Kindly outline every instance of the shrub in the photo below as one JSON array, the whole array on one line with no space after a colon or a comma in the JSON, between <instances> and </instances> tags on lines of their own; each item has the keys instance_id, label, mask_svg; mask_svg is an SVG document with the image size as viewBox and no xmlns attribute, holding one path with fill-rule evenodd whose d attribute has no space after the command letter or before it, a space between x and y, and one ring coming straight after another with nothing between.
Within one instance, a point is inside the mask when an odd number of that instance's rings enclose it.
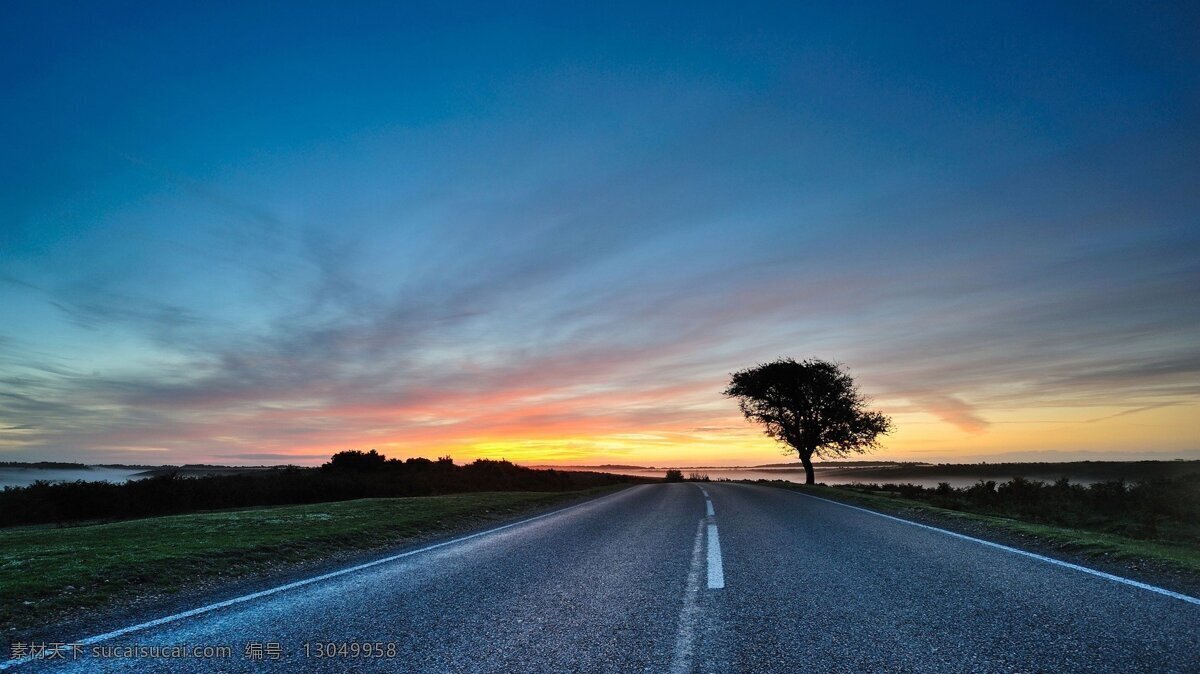
<instances>
[{"instance_id":1,"label":"shrub","mask_svg":"<svg viewBox=\"0 0 1200 674\"><path fill-rule=\"evenodd\" d=\"M955 488L945 481L932 488L908 484L854 484L847 487L910 499L924 500L943 508L980 512L1063 526L1088 528L1144 538L1185 541L1200 543L1200 473L1179 477L1159 477L1133 484L1118 480L1099 482L1086 486L1062 478L1050 484L1018 477L998 484L992 480L981 480L967 488Z\"/></svg>"},{"instance_id":2,"label":"shrub","mask_svg":"<svg viewBox=\"0 0 1200 674\"><path fill-rule=\"evenodd\" d=\"M568 491L643 480L639 478L602 473L528 469L505 461L478 460L458 467L447 456L435 461L422 458L389 459L373 451L340 452L320 468L289 467L239 474L183 478L174 473L118 484L80 481L67 483L36 482L26 487L7 487L0 492L0 526L66 522L100 519L122 519L216 509L312 503L375 497L419 496L478 491Z\"/></svg>"}]
</instances>

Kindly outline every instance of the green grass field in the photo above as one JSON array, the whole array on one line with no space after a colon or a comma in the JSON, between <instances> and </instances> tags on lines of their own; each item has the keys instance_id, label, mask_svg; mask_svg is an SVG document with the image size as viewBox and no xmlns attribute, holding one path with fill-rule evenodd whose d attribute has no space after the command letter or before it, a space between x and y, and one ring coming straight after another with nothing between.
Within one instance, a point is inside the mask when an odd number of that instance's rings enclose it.
<instances>
[{"instance_id":1,"label":"green grass field","mask_svg":"<svg viewBox=\"0 0 1200 674\"><path fill-rule=\"evenodd\" d=\"M776 482L774 486L798 490L818 496L861 506L902 517L906 515L925 515L951 523L955 521L972 523L1089 557L1102 557L1119 561L1147 560L1182 572L1200 575L1200 550L1193 546L1138 539L1106 533L1046 525L991 515L940 508L917 500L848 488Z\"/></svg>"},{"instance_id":2,"label":"green grass field","mask_svg":"<svg viewBox=\"0 0 1200 674\"><path fill-rule=\"evenodd\" d=\"M426 497L373 499L192 514L58 528L41 526L0 529L0 634L37 627L119 604L169 595L230 580L288 569L326 558L334 552L381 549L425 535L446 533L469 525L483 523L578 497L612 490L603 488L581 492L492 492Z\"/></svg>"}]
</instances>

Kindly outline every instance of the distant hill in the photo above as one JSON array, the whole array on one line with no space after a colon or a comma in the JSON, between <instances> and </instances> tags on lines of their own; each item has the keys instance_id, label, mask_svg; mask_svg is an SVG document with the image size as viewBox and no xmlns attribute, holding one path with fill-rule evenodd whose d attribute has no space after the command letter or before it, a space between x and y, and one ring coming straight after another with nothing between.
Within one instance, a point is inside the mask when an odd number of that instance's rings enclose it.
<instances>
[{"instance_id":1,"label":"distant hill","mask_svg":"<svg viewBox=\"0 0 1200 674\"><path fill-rule=\"evenodd\" d=\"M283 469L287 466L251 466L247 467L198 464L190 464L179 466L170 465L153 467L136 474L136 477L152 477L175 474L181 477L193 477L213 475L237 475Z\"/></svg>"},{"instance_id":2,"label":"distant hill","mask_svg":"<svg viewBox=\"0 0 1200 674\"><path fill-rule=\"evenodd\" d=\"M0 462L0 468L27 469L52 470L92 470L93 466L81 463L61 462Z\"/></svg>"},{"instance_id":3,"label":"distant hill","mask_svg":"<svg viewBox=\"0 0 1200 674\"><path fill-rule=\"evenodd\" d=\"M99 464L88 464L73 462L54 462L50 461L26 462L5 461L0 463L0 468L17 469L52 470L86 470L105 469L128 470L135 471L139 470L146 471L166 469L180 469L205 468L235 470L239 471L240 467L222 466L206 466L202 465L188 466L168 466L145 464L117 464L113 463Z\"/></svg>"}]
</instances>

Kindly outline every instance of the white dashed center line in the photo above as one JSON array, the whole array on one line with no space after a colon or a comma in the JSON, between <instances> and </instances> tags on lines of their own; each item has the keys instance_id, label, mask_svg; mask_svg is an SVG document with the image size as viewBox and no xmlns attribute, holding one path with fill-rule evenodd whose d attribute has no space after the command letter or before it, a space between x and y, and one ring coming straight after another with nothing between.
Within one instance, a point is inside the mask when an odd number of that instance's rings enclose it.
<instances>
[{"instance_id":1,"label":"white dashed center line","mask_svg":"<svg viewBox=\"0 0 1200 674\"><path fill-rule=\"evenodd\" d=\"M709 589L719 589L724 588L725 584L723 570L723 564L720 547L717 524L709 524L707 528L708 550L708 580L707 585Z\"/></svg>"},{"instance_id":2,"label":"white dashed center line","mask_svg":"<svg viewBox=\"0 0 1200 674\"><path fill-rule=\"evenodd\" d=\"M718 528L715 519L715 510L710 495L704 487L699 487L704 495L706 503L707 529L707 588L712 589L721 589L725 587L723 568L723 560L721 552Z\"/></svg>"},{"instance_id":3,"label":"white dashed center line","mask_svg":"<svg viewBox=\"0 0 1200 674\"><path fill-rule=\"evenodd\" d=\"M713 503L709 494L702 486L697 485L705 496L706 516L698 521L693 546L690 567L687 578L676 641L669 670L672 674L680 674L693 671L697 636L697 632L703 630L703 595L700 583L700 567L707 559L707 589L724 589L723 565ZM707 557L703 553L703 539L707 539Z\"/></svg>"}]
</instances>

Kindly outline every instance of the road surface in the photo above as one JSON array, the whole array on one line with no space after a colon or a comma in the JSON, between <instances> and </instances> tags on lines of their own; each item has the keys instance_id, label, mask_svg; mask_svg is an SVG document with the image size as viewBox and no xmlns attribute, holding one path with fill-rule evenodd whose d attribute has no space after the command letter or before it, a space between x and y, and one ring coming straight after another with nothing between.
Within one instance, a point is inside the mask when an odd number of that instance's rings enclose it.
<instances>
[{"instance_id":1,"label":"road surface","mask_svg":"<svg viewBox=\"0 0 1200 674\"><path fill-rule=\"evenodd\" d=\"M559 511L342 574L110 637L54 662L36 660L8 671L572 672L1200 672L1200 604L786 490L746 485L681 483L639 486ZM217 657L125 658L122 648L200 645L230 649Z\"/></svg>"}]
</instances>

